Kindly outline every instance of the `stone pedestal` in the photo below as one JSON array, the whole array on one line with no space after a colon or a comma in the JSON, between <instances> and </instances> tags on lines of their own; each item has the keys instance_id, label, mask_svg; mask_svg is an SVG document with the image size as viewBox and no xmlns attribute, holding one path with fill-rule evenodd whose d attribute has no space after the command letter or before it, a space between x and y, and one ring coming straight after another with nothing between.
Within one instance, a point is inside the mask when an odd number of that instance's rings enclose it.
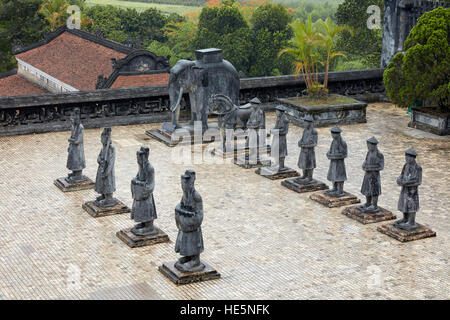
<instances>
[{"instance_id":1,"label":"stone pedestal","mask_svg":"<svg viewBox=\"0 0 450 320\"><path fill-rule=\"evenodd\" d=\"M323 192L315 193L311 195L310 194L310 199L320 203L325 206L331 208L344 206L362 202L355 196L347 192L342 196L340 197L332 197L325 194L326 191Z\"/></svg>"},{"instance_id":2,"label":"stone pedestal","mask_svg":"<svg viewBox=\"0 0 450 320\"><path fill-rule=\"evenodd\" d=\"M188 272L188 273L180 271L174 267L175 262L166 262L158 268L161 273L162 273L173 282L178 285L188 284L190 283L203 281L212 280L220 278L220 274L213 268L209 265L203 261L200 261L206 266L202 271L194 272Z\"/></svg>"},{"instance_id":3,"label":"stone pedestal","mask_svg":"<svg viewBox=\"0 0 450 320\"><path fill-rule=\"evenodd\" d=\"M268 167L260 167L262 168L258 168L255 172L260 175L266 178L273 180L283 179L292 177L296 177L300 175L297 171L290 168L285 168L285 170L279 171L272 169L274 168Z\"/></svg>"},{"instance_id":4,"label":"stone pedestal","mask_svg":"<svg viewBox=\"0 0 450 320\"><path fill-rule=\"evenodd\" d=\"M226 158L231 158L231 157L235 158L245 156L249 154L249 152L250 148L248 147L236 145L231 151L225 151L221 148L216 148L210 152L214 156L216 156ZM271 149L270 145L266 145L265 147L260 147L259 150L259 154L262 155L269 155L271 151Z\"/></svg>"},{"instance_id":5,"label":"stone pedestal","mask_svg":"<svg viewBox=\"0 0 450 320\"><path fill-rule=\"evenodd\" d=\"M241 167L246 169L257 168L268 166L270 166L271 162L271 160L269 159L265 159L261 158L257 159L251 159L247 156L241 156L243 157L234 158L233 163Z\"/></svg>"},{"instance_id":6,"label":"stone pedestal","mask_svg":"<svg viewBox=\"0 0 450 320\"><path fill-rule=\"evenodd\" d=\"M83 175L83 180L79 182L73 183L69 183L66 179L66 177L59 178L55 180L54 179L54 184L61 190L64 192L78 191L80 190L93 189L95 184L91 179L86 176Z\"/></svg>"},{"instance_id":7,"label":"stone pedestal","mask_svg":"<svg viewBox=\"0 0 450 320\"><path fill-rule=\"evenodd\" d=\"M131 228L121 230L116 233L116 236L120 239L130 247L132 248L137 247L147 246L159 243L169 242L169 236L160 229L154 226L157 232L155 234L147 236L138 236L131 232Z\"/></svg>"},{"instance_id":8,"label":"stone pedestal","mask_svg":"<svg viewBox=\"0 0 450 320\"><path fill-rule=\"evenodd\" d=\"M358 206L351 206L353 207L348 207L344 209L341 213L347 216L352 219L356 220L362 224L366 224L375 223L383 221L396 219L396 216L392 212L385 209L379 206L380 211L373 213L366 213L358 208Z\"/></svg>"},{"instance_id":9,"label":"stone pedestal","mask_svg":"<svg viewBox=\"0 0 450 320\"><path fill-rule=\"evenodd\" d=\"M111 215L127 213L131 212L130 208L129 208L122 202L116 199L118 202L115 206L109 207L100 207L96 205L94 201L90 201L83 204L82 208L86 211L92 216L96 218L97 217L107 216Z\"/></svg>"},{"instance_id":10,"label":"stone pedestal","mask_svg":"<svg viewBox=\"0 0 450 320\"><path fill-rule=\"evenodd\" d=\"M208 123L209 129L202 135L201 130L202 132L201 125L197 132L194 131L194 126L187 124L183 124L181 129L175 129L172 124L165 122L160 129L152 130L147 130L146 133L148 136L153 138L165 144L170 147L173 147L177 145L185 145L205 143L211 143L215 141L215 137L220 138L220 133L216 122ZM194 132L196 135L198 131L199 137L194 137Z\"/></svg>"},{"instance_id":11,"label":"stone pedestal","mask_svg":"<svg viewBox=\"0 0 450 320\"><path fill-rule=\"evenodd\" d=\"M326 190L330 187L324 183L315 179L308 183L306 183L301 180L297 178L292 178L294 179L288 179L281 182L281 185L287 188L296 192L301 193L312 192L322 190Z\"/></svg>"},{"instance_id":12,"label":"stone pedestal","mask_svg":"<svg viewBox=\"0 0 450 320\"><path fill-rule=\"evenodd\" d=\"M377 228L378 231L387 235L399 241L403 242L407 242L436 236L436 232L433 231L429 228L423 225L419 224L417 229L409 231L405 230L395 227L393 223L389 224L383 225Z\"/></svg>"}]
</instances>

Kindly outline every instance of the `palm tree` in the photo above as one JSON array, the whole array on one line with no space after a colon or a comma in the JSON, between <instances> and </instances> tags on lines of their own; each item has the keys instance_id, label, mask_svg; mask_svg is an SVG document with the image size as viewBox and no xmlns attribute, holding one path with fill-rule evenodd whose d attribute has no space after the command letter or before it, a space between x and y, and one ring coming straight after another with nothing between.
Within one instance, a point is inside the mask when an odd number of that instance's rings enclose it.
<instances>
[{"instance_id":1,"label":"palm tree","mask_svg":"<svg viewBox=\"0 0 450 320\"><path fill-rule=\"evenodd\" d=\"M289 42L289 47L280 51L278 57L285 53L288 53L294 56L296 60L295 65L295 73L300 74L301 73L307 88L308 94L312 94L313 90L319 86L317 70L317 64L320 63L317 48L321 43L322 39L319 34L316 25L312 23L311 15L309 15L305 24L298 19L291 23L290 24L294 33L293 37Z\"/></svg>"},{"instance_id":2,"label":"palm tree","mask_svg":"<svg viewBox=\"0 0 450 320\"><path fill-rule=\"evenodd\" d=\"M320 19L315 23L318 25L320 33L319 34L321 44L326 48L327 52L326 66L325 70L324 85L324 89L326 89L328 84L328 79L329 65L331 60L337 56L341 56L346 57L344 53L340 52L332 52L335 42L340 32L347 30L353 35L353 29L346 25L336 25L332 19L328 18L324 21Z\"/></svg>"},{"instance_id":3,"label":"palm tree","mask_svg":"<svg viewBox=\"0 0 450 320\"><path fill-rule=\"evenodd\" d=\"M51 30L52 31L65 24L68 15L67 12L67 8L69 7L69 3L65 0L46 0L41 6L38 12L49 22Z\"/></svg>"}]
</instances>

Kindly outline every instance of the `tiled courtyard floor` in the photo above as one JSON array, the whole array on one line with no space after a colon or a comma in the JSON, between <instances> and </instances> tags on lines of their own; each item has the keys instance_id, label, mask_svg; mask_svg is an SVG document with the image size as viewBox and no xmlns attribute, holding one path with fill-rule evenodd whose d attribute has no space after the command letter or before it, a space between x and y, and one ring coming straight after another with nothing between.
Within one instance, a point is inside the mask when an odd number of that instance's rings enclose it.
<instances>
[{"instance_id":1,"label":"tiled courtyard floor","mask_svg":"<svg viewBox=\"0 0 450 320\"><path fill-rule=\"evenodd\" d=\"M128 214L94 219L80 207L84 201L95 199L96 193L92 190L64 193L53 185L53 179L66 175L67 140L70 132L53 133L0 138L0 298L7 299L99 299L117 298L140 299L321 299L449 299L449 276L450 139L435 137L407 127L408 117L404 111L384 102L368 106L368 124L341 126L350 151L346 163L349 180L345 185L346 190L358 195L363 176L361 166L366 150L366 139L374 135L380 142L379 147L385 156L385 169L382 173L383 194L378 204L400 216L396 209L400 189L395 182L404 163L404 150L413 146L419 152L418 161L423 166L423 185L419 188L421 207L416 220L437 232L437 237L408 243L401 243L375 230L378 224L363 225L342 215L342 208L328 209L309 199L309 194L298 194L281 186L279 181L272 181L232 164L176 164L172 155L175 150L145 136L145 129L157 128L160 124L113 127L113 139L117 150L116 169L117 197L131 207L130 181L137 173L136 150L143 144L151 147L150 159L156 171L155 201L159 217L156 224L170 236L172 242L149 247L130 249L115 236L116 231L134 224ZM180 176L188 167L197 171L197 189L203 197L205 213L203 227L205 251L201 257L221 273L222 279L177 287L162 275L157 268L162 262L178 259L173 247L177 232L174 220L174 208L181 198ZM100 128L85 131L86 174L94 180L97 168L96 160L100 147ZM329 128L320 128L315 176L325 182L329 163L325 155L331 140ZM297 145L302 129L291 125L288 136L289 152L286 164L295 169L299 152ZM272 113L268 116L268 127L272 127L275 119Z\"/></svg>"}]
</instances>

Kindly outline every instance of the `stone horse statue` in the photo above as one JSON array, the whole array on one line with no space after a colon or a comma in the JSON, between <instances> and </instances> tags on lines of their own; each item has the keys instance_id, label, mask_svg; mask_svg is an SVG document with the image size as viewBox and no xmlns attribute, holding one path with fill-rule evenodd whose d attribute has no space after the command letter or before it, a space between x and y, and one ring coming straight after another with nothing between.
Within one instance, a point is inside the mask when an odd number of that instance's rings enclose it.
<instances>
[{"instance_id":1,"label":"stone horse statue","mask_svg":"<svg viewBox=\"0 0 450 320\"><path fill-rule=\"evenodd\" d=\"M219 118L219 128L223 127L226 129L236 129L240 128L246 131L248 128L255 129L265 129L266 119L265 113L261 105L261 101L257 98L252 99L250 103L240 106L234 104L230 97L222 94L215 94L210 97L209 106L209 112L213 114L217 114Z\"/></svg>"}]
</instances>

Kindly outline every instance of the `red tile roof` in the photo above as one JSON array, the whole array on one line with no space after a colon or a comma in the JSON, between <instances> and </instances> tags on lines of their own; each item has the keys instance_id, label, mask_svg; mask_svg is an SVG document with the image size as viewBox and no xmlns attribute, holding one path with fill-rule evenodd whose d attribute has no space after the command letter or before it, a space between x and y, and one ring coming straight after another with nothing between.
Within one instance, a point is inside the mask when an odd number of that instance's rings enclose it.
<instances>
[{"instance_id":1,"label":"red tile roof","mask_svg":"<svg viewBox=\"0 0 450 320\"><path fill-rule=\"evenodd\" d=\"M0 96L14 96L36 94L40 94L47 93L47 91L29 81L17 74L14 74L6 77L0 78Z\"/></svg>"},{"instance_id":2,"label":"red tile roof","mask_svg":"<svg viewBox=\"0 0 450 320\"><path fill-rule=\"evenodd\" d=\"M65 31L48 43L16 55L17 58L48 74L61 81L79 90L95 90L99 75L109 76L112 72L112 67L111 58L122 59L127 55L114 50Z\"/></svg>"},{"instance_id":3,"label":"red tile roof","mask_svg":"<svg viewBox=\"0 0 450 320\"><path fill-rule=\"evenodd\" d=\"M136 75L119 75L110 88L140 87L144 86L161 85L167 85L169 80L169 73L160 73L156 74Z\"/></svg>"}]
</instances>

